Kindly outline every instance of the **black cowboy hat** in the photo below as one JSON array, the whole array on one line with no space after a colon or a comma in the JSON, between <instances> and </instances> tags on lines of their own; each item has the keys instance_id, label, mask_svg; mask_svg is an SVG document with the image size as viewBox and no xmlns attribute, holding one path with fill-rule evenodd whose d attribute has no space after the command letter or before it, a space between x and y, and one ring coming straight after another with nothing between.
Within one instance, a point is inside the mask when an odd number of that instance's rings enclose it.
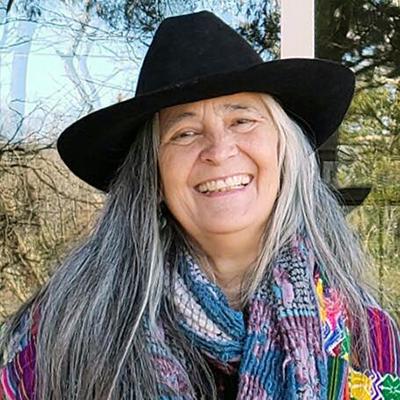
<instances>
[{"instance_id":1,"label":"black cowboy hat","mask_svg":"<svg viewBox=\"0 0 400 400\"><path fill-rule=\"evenodd\" d=\"M59 137L57 145L61 158L74 174L96 188L106 191L118 168L124 160L140 126L162 108L175 105L241 92L263 92L271 94L282 106L289 115L299 123L315 148L319 147L340 125L353 97L355 80L353 72L340 64L328 60L295 58L264 62L254 49L235 31L212 13L204 11L197 13L167 18L161 23L147 52L139 76L135 97L89 114L68 127Z\"/></svg>"}]
</instances>

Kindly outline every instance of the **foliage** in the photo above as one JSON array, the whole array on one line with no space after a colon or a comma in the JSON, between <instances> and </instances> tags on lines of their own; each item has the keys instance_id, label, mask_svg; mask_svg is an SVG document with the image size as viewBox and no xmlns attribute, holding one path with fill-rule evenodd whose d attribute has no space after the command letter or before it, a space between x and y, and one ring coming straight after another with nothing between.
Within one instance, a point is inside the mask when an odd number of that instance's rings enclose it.
<instances>
[{"instance_id":1,"label":"foliage","mask_svg":"<svg viewBox=\"0 0 400 400\"><path fill-rule=\"evenodd\" d=\"M262 56L264 60L276 59L279 58L280 46L280 13L279 8L275 1L266 2L259 4L258 1L251 0L251 1L246 2L246 8L244 12L245 19L238 27L238 31L258 52Z\"/></svg>"},{"instance_id":2,"label":"foliage","mask_svg":"<svg viewBox=\"0 0 400 400\"><path fill-rule=\"evenodd\" d=\"M40 148L36 143L19 145L16 149L0 143L0 185L2 189L0 193L0 288L1 292L0 317L6 315L24 301L47 280L52 267L60 261L65 251L84 234L88 232L94 213L101 205L102 197L93 190L89 190L85 187L63 167L55 150Z\"/></svg>"},{"instance_id":3,"label":"foliage","mask_svg":"<svg viewBox=\"0 0 400 400\"><path fill-rule=\"evenodd\" d=\"M392 78L400 75L400 7L391 0L350 0L346 1L336 0L316 0L316 53L318 57L343 62L348 66L354 68L355 72L365 80L372 83L375 67L384 67L386 76Z\"/></svg>"},{"instance_id":4,"label":"foliage","mask_svg":"<svg viewBox=\"0 0 400 400\"><path fill-rule=\"evenodd\" d=\"M339 150L339 165L338 178L340 186L361 185L371 185L372 189L370 194L361 206L349 215L349 221L361 235L367 248L375 261L376 268L372 273L371 283L377 291L377 295L380 301L400 317L400 293L398 289L398 283L400 279L400 127L400 79L390 81L385 85L377 88L359 91L354 100L350 111L341 131Z\"/></svg>"}]
</instances>

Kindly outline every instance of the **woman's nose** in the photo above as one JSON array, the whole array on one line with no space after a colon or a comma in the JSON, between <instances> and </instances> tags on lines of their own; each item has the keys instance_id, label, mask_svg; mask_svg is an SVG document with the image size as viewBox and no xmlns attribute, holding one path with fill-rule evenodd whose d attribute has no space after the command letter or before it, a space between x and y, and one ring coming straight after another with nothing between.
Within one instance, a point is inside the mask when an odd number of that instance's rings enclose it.
<instances>
[{"instance_id":1,"label":"woman's nose","mask_svg":"<svg viewBox=\"0 0 400 400\"><path fill-rule=\"evenodd\" d=\"M232 133L229 136L229 133L224 133L226 134L212 136L206 146L202 151L200 155L200 159L204 162L217 165L222 163L227 160L237 155L239 151L237 145L237 144L234 140Z\"/></svg>"}]
</instances>

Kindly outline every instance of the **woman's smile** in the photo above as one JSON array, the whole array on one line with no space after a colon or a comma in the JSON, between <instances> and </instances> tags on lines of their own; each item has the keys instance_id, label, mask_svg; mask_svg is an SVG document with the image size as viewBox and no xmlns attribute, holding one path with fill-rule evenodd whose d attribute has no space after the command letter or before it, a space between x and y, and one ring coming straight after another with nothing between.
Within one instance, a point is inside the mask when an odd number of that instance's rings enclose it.
<instances>
[{"instance_id":1,"label":"woman's smile","mask_svg":"<svg viewBox=\"0 0 400 400\"><path fill-rule=\"evenodd\" d=\"M217 178L208 180L195 186L195 190L207 197L219 197L234 194L239 192L243 192L246 187L250 184L253 178L251 174L236 174L225 177Z\"/></svg>"}]
</instances>

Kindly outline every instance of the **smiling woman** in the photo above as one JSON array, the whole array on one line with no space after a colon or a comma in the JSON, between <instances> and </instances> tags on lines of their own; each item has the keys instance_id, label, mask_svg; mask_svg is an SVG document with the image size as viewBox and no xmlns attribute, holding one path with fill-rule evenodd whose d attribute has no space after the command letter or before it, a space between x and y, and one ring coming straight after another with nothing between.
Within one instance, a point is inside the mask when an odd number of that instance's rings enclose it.
<instances>
[{"instance_id":1,"label":"smiling woman","mask_svg":"<svg viewBox=\"0 0 400 400\"><path fill-rule=\"evenodd\" d=\"M399 398L400 351L399 330L387 313L381 309L361 283L370 258L363 252L357 235L348 225L335 197L321 178L315 150L338 128L351 101L354 88L353 72L337 64L322 60L292 59L264 63L244 40L210 12L203 12L166 19L160 26L142 66L136 97L86 116L61 133L57 150L69 168L87 183L108 192L104 209L90 235L64 259L45 286L7 322L0 341L3 352L0 387L6 399L183 399L336 399Z\"/></svg>"}]
</instances>

